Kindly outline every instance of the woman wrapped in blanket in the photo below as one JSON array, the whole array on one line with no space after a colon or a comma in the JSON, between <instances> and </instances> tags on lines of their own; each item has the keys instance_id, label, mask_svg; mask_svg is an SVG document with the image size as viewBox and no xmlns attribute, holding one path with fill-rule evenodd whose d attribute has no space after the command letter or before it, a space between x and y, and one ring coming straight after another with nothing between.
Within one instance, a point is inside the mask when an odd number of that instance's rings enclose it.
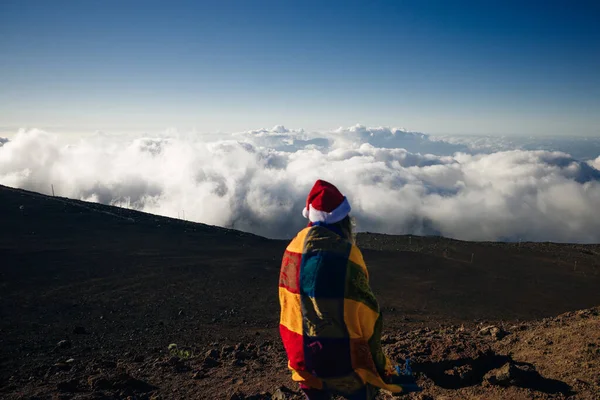
<instances>
[{"instance_id":1,"label":"woman wrapped in blanket","mask_svg":"<svg viewBox=\"0 0 600 400\"><path fill-rule=\"evenodd\" d=\"M303 214L311 222L291 242L284 253L279 279L280 321L280 333L288 358L288 366L292 373L292 379L298 383L309 400L328 399L333 395L341 395L349 399L373 399L380 388L396 393L407 392L406 387L393 383L398 374L381 348L382 318L378 303L369 285L369 274L361 253L355 243L349 201L330 183L318 179L308 196Z\"/></svg>"}]
</instances>

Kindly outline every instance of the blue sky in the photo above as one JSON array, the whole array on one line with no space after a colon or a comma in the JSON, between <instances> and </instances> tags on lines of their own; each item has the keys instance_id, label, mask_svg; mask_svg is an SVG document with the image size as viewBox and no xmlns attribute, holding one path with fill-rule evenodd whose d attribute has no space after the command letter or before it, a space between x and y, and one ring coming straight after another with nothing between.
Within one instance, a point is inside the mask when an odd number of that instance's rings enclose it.
<instances>
[{"instance_id":1,"label":"blue sky","mask_svg":"<svg viewBox=\"0 0 600 400\"><path fill-rule=\"evenodd\" d=\"M280 124L314 130L361 124L396 126L436 134L494 134L600 136L600 3L593 1L341 1L106 1L56 1L3 0L0 4L0 133L26 126L62 132L110 131L156 131L171 127L209 132L246 130Z\"/></svg>"}]
</instances>

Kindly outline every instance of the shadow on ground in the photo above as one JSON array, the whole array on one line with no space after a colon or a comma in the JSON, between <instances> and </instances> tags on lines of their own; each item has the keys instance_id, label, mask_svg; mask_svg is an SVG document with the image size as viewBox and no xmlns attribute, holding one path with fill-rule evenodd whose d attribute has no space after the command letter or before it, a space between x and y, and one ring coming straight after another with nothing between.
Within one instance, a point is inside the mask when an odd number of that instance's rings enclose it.
<instances>
[{"instance_id":1,"label":"shadow on ground","mask_svg":"<svg viewBox=\"0 0 600 400\"><path fill-rule=\"evenodd\" d=\"M491 350L477 357L462 358L455 360L446 360L438 362L429 362L415 363L413 367L414 372L423 374L434 382L438 386L448 389L458 389L479 384L503 386L505 387L512 386L531 389L549 394L558 394L569 395L573 394L571 387L564 382L558 380L545 378L538 373L532 364L513 361L510 356L496 354Z\"/></svg>"}]
</instances>

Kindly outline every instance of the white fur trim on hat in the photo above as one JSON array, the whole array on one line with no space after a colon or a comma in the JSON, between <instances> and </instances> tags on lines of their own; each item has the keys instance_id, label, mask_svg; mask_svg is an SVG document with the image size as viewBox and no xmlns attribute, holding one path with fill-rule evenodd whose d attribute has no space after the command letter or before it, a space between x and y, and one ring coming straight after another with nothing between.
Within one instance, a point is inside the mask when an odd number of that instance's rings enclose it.
<instances>
[{"instance_id":1,"label":"white fur trim on hat","mask_svg":"<svg viewBox=\"0 0 600 400\"><path fill-rule=\"evenodd\" d=\"M344 197L344 201L335 209L331 212L321 211L315 209L309 205L309 209L304 208L302 213L304 217L309 219L312 222L323 222L327 224L333 224L342 220L350 213L351 207L346 197Z\"/></svg>"}]
</instances>

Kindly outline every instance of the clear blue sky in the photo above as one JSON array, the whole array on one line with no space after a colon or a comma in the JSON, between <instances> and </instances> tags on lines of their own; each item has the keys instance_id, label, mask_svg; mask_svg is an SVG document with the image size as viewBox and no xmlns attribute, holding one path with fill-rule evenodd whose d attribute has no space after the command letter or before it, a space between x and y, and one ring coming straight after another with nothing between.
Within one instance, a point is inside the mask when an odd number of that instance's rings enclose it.
<instances>
[{"instance_id":1,"label":"clear blue sky","mask_svg":"<svg viewBox=\"0 0 600 400\"><path fill-rule=\"evenodd\" d=\"M281 125L310 129L325 129L356 124L397 126L432 133L564 135L600 136L600 1L435 1L431 0L393 1L183 1L1 0L0 5L0 131L35 126L56 131L94 131L162 130L167 127L227 132Z\"/></svg>"}]
</instances>

